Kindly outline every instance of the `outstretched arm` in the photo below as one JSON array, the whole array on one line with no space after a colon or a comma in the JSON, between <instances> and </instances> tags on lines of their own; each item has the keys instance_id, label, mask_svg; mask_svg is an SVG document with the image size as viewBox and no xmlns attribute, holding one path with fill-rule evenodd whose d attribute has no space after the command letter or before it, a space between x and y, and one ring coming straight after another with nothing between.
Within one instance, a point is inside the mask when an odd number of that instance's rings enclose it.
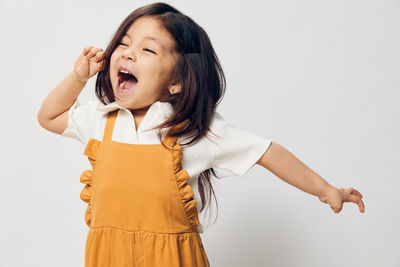
<instances>
[{"instance_id":1,"label":"outstretched arm","mask_svg":"<svg viewBox=\"0 0 400 267\"><path fill-rule=\"evenodd\" d=\"M339 213L342 208L343 202L355 202L359 207L360 212L364 212L365 208L362 199L363 196L356 190L352 188L345 189L341 188L339 189L331 185L296 157L289 151L273 141L270 146L257 163L270 171L284 181L308 193L319 197L321 202L329 204L335 213Z\"/></svg>"}]
</instances>

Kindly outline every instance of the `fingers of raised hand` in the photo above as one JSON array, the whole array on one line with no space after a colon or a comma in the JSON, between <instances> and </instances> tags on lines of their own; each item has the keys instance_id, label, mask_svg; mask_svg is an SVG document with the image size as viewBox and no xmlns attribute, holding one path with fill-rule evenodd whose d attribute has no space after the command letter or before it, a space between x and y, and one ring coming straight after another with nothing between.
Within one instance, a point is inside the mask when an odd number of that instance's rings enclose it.
<instances>
[{"instance_id":1,"label":"fingers of raised hand","mask_svg":"<svg viewBox=\"0 0 400 267\"><path fill-rule=\"evenodd\" d=\"M102 48L93 48L88 52L87 57L90 58L94 57L98 52L102 51Z\"/></svg>"},{"instance_id":2,"label":"fingers of raised hand","mask_svg":"<svg viewBox=\"0 0 400 267\"><path fill-rule=\"evenodd\" d=\"M87 46L83 49L82 53L83 55L87 55L87 53L94 47L92 46Z\"/></svg>"},{"instance_id":3,"label":"fingers of raised hand","mask_svg":"<svg viewBox=\"0 0 400 267\"><path fill-rule=\"evenodd\" d=\"M96 56L95 57L95 61L98 62L103 59L104 51L100 50L102 51L97 52Z\"/></svg>"}]
</instances>

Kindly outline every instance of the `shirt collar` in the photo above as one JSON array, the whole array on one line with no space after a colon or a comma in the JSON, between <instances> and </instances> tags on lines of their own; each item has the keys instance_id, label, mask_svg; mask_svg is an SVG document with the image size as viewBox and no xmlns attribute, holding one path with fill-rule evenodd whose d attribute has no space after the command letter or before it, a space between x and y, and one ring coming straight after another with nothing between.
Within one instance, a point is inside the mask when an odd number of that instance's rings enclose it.
<instances>
[{"instance_id":1,"label":"shirt collar","mask_svg":"<svg viewBox=\"0 0 400 267\"><path fill-rule=\"evenodd\" d=\"M163 115L165 119L169 117L172 113L174 109L171 103L167 102L166 102L157 101L150 105L150 106L147 112L153 111L153 109L159 114ZM126 108L121 106L115 101L105 105L101 102L99 102L99 104L97 108L97 110L107 113L113 111L117 109L121 109L131 112Z\"/></svg>"}]
</instances>

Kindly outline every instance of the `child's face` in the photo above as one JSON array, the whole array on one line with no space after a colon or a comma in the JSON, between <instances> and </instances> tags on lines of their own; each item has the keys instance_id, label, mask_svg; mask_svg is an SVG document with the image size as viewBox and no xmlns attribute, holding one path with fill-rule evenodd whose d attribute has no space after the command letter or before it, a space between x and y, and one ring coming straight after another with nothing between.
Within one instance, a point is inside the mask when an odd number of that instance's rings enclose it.
<instances>
[{"instance_id":1,"label":"child's face","mask_svg":"<svg viewBox=\"0 0 400 267\"><path fill-rule=\"evenodd\" d=\"M175 41L159 21L154 18L148 17L141 17L134 22L120 41L120 43L111 55L110 64L110 77L116 102L121 106L130 109L135 109L146 108L156 101L165 99L170 94L170 90L174 88L176 93L180 91L179 85L176 85L172 79L172 74L178 55L173 49ZM121 76L120 67L124 67L138 79L131 79L126 82L126 90L122 91L119 89L125 79ZM158 42L145 38L149 36L156 38Z\"/></svg>"}]
</instances>

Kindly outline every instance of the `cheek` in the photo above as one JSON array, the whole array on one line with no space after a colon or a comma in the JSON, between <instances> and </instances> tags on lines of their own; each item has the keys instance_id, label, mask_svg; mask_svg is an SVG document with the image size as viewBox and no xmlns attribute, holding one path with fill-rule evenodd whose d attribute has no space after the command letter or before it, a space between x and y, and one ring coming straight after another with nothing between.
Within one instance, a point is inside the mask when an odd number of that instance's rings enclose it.
<instances>
[{"instance_id":1,"label":"cheek","mask_svg":"<svg viewBox=\"0 0 400 267\"><path fill-rule=\"evenodd\" d=\"M143 62L142 67L143 71L145 69L146 74L146 78L155 79L157 79L159 83L161 81L159 80L164 80L169 77L170 73L169 65L168 67L165 63L158 61L150 61L150 60L147 62Z\"/></svg>"}]
</instances>

